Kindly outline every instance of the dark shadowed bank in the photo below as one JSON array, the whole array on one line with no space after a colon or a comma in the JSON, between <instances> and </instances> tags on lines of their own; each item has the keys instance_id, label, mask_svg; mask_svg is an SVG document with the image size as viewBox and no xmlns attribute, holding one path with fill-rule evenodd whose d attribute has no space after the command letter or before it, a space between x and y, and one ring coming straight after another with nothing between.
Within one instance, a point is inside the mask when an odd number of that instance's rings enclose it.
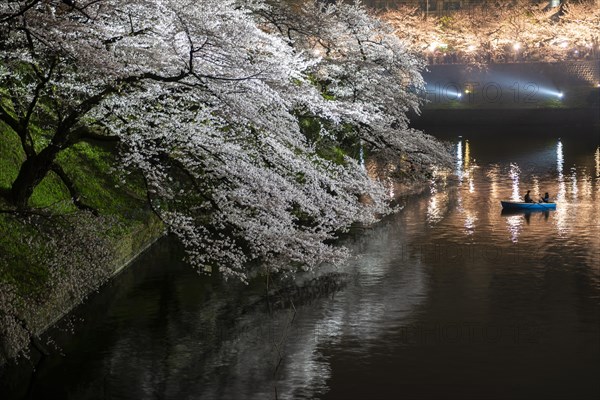
<instances>
[{"instance_id":1,"label":"dark shadowed bank","mask_svg":"<svg viewBox=\"0 0 600 400\"><path fill-rule=\"evenodd\" d=\"M139 180L135 177L124 183L110 166L116 154L114 146L93 146L81 142L63 154L61 163L79 189L78 199L93 208L95 212L79 210L73 203L69 189L55 173L50 173L34 191L30 203L32 210L14 211L1 195L0 200L0 365L32 344L35 352L47 352L46 345L38 340L41 334L104 283L128 265L142 252L164 234L165 228L147 206ZM7 191L18 172L18 167L25 158L17 139L6 132L6 127L0 124L0 191Z\"/></svg>"}]
</instances>

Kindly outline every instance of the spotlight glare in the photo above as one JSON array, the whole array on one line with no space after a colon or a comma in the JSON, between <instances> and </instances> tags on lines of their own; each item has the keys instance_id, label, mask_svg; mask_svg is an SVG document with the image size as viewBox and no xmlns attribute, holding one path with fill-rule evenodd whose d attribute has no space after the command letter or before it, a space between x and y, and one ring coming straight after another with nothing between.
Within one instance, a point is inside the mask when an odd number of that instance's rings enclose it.
<instances>
[{"instance_id":1,"label":"spotlight glare","mask_svg":"<svg viewBox=\"0 0 600 400\"><path fill-rule=\"evenodd\" d=\"M563 98L563 93L561 92L557 94L558 98Z\"/></svg>"}]
</instances>

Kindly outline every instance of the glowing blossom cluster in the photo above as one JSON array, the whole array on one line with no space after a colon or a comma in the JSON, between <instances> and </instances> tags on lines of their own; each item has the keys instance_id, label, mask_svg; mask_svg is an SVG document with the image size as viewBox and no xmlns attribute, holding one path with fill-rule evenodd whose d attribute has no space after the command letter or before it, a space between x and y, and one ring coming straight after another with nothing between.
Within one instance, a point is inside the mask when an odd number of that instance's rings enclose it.
<instances>
[{"instance_id":1,"label":"glowing blossom cluster","mask_svg":"<svg viewBox=\"0 0 600 400\"><path fill-rule=\"evenodd\" d=\"M421 11L407 6L386 13L383 18L396 28L396 33L407 45L427 58L431 64L448 63L484 64L523 61L537 61L552 62L568 60L597 59L600 55L600 7L592 1L564 2L558 7L550 7L546 1L537 3L527 0L519 0L508 2L500 2L475 4L447 15L441 16L430 15L425 17Z\"/></svg>"}]
</instances>

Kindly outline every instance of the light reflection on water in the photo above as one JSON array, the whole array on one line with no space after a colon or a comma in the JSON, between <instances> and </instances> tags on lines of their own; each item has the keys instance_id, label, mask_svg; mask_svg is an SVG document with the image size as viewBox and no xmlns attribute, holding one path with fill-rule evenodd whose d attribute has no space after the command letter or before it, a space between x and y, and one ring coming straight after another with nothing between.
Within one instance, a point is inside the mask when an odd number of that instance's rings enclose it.
<instances>
[{"instance_id":1,"label":"light reflection on water","mask_svg":"<svg viewBox=\"0 0 600 400\"><path fill-rule=\"evenodd\" d=\"M460 398L595 398L600 394L593 382L600 373L599 320L597 309L600 299L599 243L600 231L600 159L598 144L544 136L516 146L501 147L506 138L471 136L455 139L456 159L452 176L430 186L428 194L401 199L403 211L384 220L376 227L346 241L358 257L343 266L323 269L344 274L346 285L341 291L326 290L270 312L259 300L264 292L258 282L248 288L228 286L198 277L179 264L167 246L157 248L81 311L89 324L79 330L79 341L69 341L63 351L70 356L53 358L39 368L32 398L71 398L252 399L371 398L375 397L448 398L448 390L460 391ZM500 199L520 199L528 188L536 195L547 191L558 203L556 212L502 215ZM301 286L309 287L310 275L297 278Z\"/></svg>"},{"instance_id":2,"label":"light reflection on water","mask_svg":"<svg viewBox=\"0 0 600 400\"><path fill-rule=\"evenodd\" d=\"M597 147L596 148L596 152L594 155L594 159L596 162L596 178L600 178L600 146L599 146Z\"/></svg>"},{"instance_id":3,"label":"light reflection on water","mask_svg":"<svg viewBox=\"0 0 600 400\"><path fill-rule=\"evenodd\" d=\"M564 156L563 155L563 146L561 141L559 140L557 144L556 157L556 165L558 176L558 188L556 200L559 203L563 205L566 203L566 184L563 173ZM562 206L559 208L557 207L555 223L560 236L565 236L567 229L567 207Z\"/></svg>"},{"instance_id":4,"label":"light reflection on water","mask_svg":"<svg viewBox=\"0 0 600 400\"><path fill-rule=\"evenodd\" d=\"M557 145L556 155L557 153L557 170L559 174L559 180L560 180L562 176L564 160L563 151L563 147L562 143L559 138Z\"/></svg>"},{"instance_id":5,"label":"light reflection on water","mask_svg":"<svg viewBox=\"0 0 600 400\"><path fill-rule=\"evenodd\" d=\"M456 146L457 149L456 154L457 152L456 161L456 174L459 181L460 182L462 182L463 176L463 163L462 140L459 140Z\"/></svg>"},{"instance_id":6,"label":"light reflection on water","mask_svg":"<svg viewBox=\"0 0 600 400\"><path fill-rule=\"evenodd\" d=\"M518 241L518 237L520 233L521 229L521 226L523 222L523 218L520 216L510 216L506 218L507 223L509 232L510 232L510 238L512 243L517 243Z\"/></svg>"},{"instance_id":7,"label":"light reflection on water","mask_svg":"<svg viewBox=\"0 0 600 400\"><path fill-rule=\"evenodd\" d=\"M519 178L520 172L519 168L516 164L512 163L510 165L510 171L509 175L512 181L512 193L511 200L514 201L520 201L521 197L519 185Z\"/></svg>"},{"instance_id":8,"label":"light reflection on water","mask_svg":"<svg viewBox=\"0 0 600 400\"><path fill-rule=\"evenodd\" d=\"M542 193L540 191L539 181L537 177L538 176L533 176L532 179L532 197L534 200L542 197Z\"/></svg>"},{"instance_id":9,"label":"light reflection on water","mask_svg":"<svg viewBox=\"0 0 600 400\"><path fill-rule=\"evenodd\" d=\"M520 165L516 161L508 163L508 169L503 170L496 164L489 165L481 171L477 171L478 166L473 163L472 152L469 139L464 141L464 157L462 152L463 140L459 139L457 143L456 172L459 191L457 195L457 212L463 216L464 233L469 236L477 229L481 208L476 205L482 202L482 194L474 189L477 181L481 181L482 186L489 193L484 200L491 204L486 211L491 214L484 218L487 222L496 219L492 216L499 211L499 200L508 199L514 201L521 201L526 191L531 189L532 199L538 199L548 190L560 206L550 214L551 223L555 225L557 233L563 237L574 229L573 216L578 215L581 200L591 199L594 184L594 180L585 165L570 167L568 176L564 175L564 143L559 139L555 141L556 168L557 174L555 179L548 175L544 176L536 173L530 173L524 176ZM518 243L523 224L530 224L530 215L511 215L504 218L512 243ZM428 221L440 222L440 190L432 190L427 216ZM506 188L506 178L510 183L511 190L509 195L501 188ZM594 154L594 164L598 164L599 153L597 148ZM475 175L483 173L487 179Z\"/></svg>"},{"instance_id":10,"label":"light reflection on water","mask_svg":"<svg viewBox=\"0 0 600 400\"><path fill-rule=\"evenodd\" d=\"M481 221L484 225L498 222L496 215L500 209L500 200L508 199L514 201L521 201L526 191L531 190L533 200L540 198L547 190L558 205L557 210L549 213L547 217L560 237L566 237L574 232L586 234L588 242L592 237L588 228L576 230L586 220L580 220L583 208L586 213L592 213L597 203L594 194L594 186L598 187L599 176L593 177L589 172L591 164L600 169L598 147L587 161L592 163L571 166L567 176L563 173L565 161L563 140L558 139L555 143L555 155L556 175L549 174L545 165L549 160L545 159L540 165L527 165L524 173L518 162L510 162L503 168L494 163L486 166L479 172L471 162L472 154L469 139L465 141L465 156L461 159L461 152L457 154L458 177L457 212L464 216L464 232L468 235L472 234L480 224L477 214L483 209L477 206L482 200L481 191L472 190L476 182L480 182L483 193L487 193L484 199L490 206L486 208L488 215ZM504 220L510 235L510 241L517 244L524 224L530 225L531 215L527 214L507 215ZM546 231L537 233L545 235L549 234L544 224ZM545 175L538 174L537 170L545 171ZM457 141L457 148L461 145L462 139ZM434 218L439 219L437 211ZM433 218L429 213L427 218ZM506 190L510 186L510 193Z\"/></svg>"}]
</instances>

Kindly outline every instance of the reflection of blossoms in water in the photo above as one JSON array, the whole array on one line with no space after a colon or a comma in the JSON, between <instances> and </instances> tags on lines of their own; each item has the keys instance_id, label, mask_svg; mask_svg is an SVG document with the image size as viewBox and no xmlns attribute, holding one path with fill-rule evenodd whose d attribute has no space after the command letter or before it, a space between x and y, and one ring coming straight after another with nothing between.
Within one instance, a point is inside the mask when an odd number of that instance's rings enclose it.
<instances>
[{"instance_id":1,"label":"reflection of blossoms in water","mask_svg":"<svg viewBox=\"0 0 600 400\"><path fill-rule=\"evenodd\" d=\"M593 179L591 175L586 173L588 171L584 171L581 182L581 189L586 198L590 198L593 194L593 189L592 191L593 183Z\"/></svg>"},{"instance_id":2,"label":"reflection of blossoms in water","mask_svg":"<svg viewBox=\"0 0 600 400\"><path fill-rule=\"evenodd\" d=\"M490 184L490 192L489 197L493 199L498 198L498 182L500 174L500 167L496 164L492 164L486 172L485 175L487 179ZM496 210L493 206L491 210Z\"/></svg>"},{"instance_id":3,"label":"reflection of blossoms in water","mask_svg":"<svg viewBox=\"0 0 600 400\"><path fill-rule=\"evenodd\" d=\"M520 176L521 171L517 164L511 162L510 166L510 170L509 175L512 181L512 195L511 200L514 201L520 201L521 198L519 186Z\"/></svg>"},{"instance_id":4,"label":"reflection of blossoms in water","mask_svg":"<svg viewBox=\"0 0 600 400\"><path fill-rule=\"evenodd\" d=\"M464 169L464 174L468 180L468 187L469 193L475 193L474 174L474 170L476 166L475 164L472 164L470 147L470 143L467 139L465 142Z\"/></svg>"},{"instance_id":5,"label":"reflection of blossoms in water","mask_svg":"<svg viewBox=\"0 0 600 400\"><path fill-rule=\"evenodd\" d=\"M462 140L459 140L457 144L457 148L456 153L457 153L456 166L456 174L460 183L462 183L463 175L463 161L462 144Z\"/></svg>"},{"instance_id":6,"label":"reflection of blossoms in water","mask_svg":"<svg viewBox=\"0 0 600 400\"><path fill-rule=\"evenodd\" d=\"M471 158L470 151L470 143L467 139L465 142L464 167L464 169L468 172L469 170Z\"/></svg>"},{"instance_id":7,"label":"reflection of blossoms in water","mask_svg":"<svg viewBox=\"0 0 600 400\"><path fill-rule=\"evenodd\" d=\"M449 198L448 189L448 176L453 172L449 170L434 168L432 178L430 182L430 197L427 206L426 220L429 226L434 226L444 218L448 211L448 204Z\"/></svg>"},{"instance_id":8,"label":"reflection of blossoms in water","mask_svg":"<svg viewBox=\"0 0 600 400\"><path fill-rule=\"evenodd\" d=\"M558 191L556 197L557 207L555 214L556 227L560 236L564 236L568 230L567 217L568 205L566 199L566 184L563 173L564 158L563 151L563 143L559 140L557 144L556 157L556 167L558 175Z\"/></svg>"},{"instance_id":9,"label":"reflection of blossoms in water","mask_svg":"<svg viewBox=\"0 0 600 400\"><path fill-rule=\"evenodd\" d=\"M464 157L462 150L462 140L459 140L457 147L457 156L455 173L458 179L459 185L459 189L463 186L464 179L466 178L467 186L467 192L466 197L463 197L463 190L458 190L458 195L456 199L456 209L462 214L464 214L464 232L468 235L473 234L475 227L475 223L478 219L477 214L472 208L468 209L470 203L474 198L470 195L475 194L475 172L477 165L471 160L471 148L469 140L465 140L464 147ZM443 197L437 194L432 194L428 207L427 219L430 225L434 225L443 219L445 214L442 210L438 203L442 201L446 204L448 203L448 194L445 192Z\"/></svg>"},{"instance_id":10,"label":"reflection of blossoms in water","mask_svg":"<svg viewBox=\"0 0 600 400\"><path fill-rule=\"evenodd\" d=\"M426 218L429 226L433 226L440 222L444 217L448 210L448 203L449 197L448 192L442 189L444 191L439 191L436 185L432 184L430 189L431 195L428 202Z\"/></svg>"},{"instance_id":11,"label":"reflection of blossoms in water","mask_svg":"<svg viewBox=\"0 0 600 400\"><path fill-rule=\"evenodd\" d=\"M571 167L571 192L573 200L576 201L577 199L578 190L577 181L577 172L575 167Z\"/></svg>"},{"instance_id":12,"label":"reflection of blossoms in water","mask_svg":"<svg viewBox=\"0 0 600 400\"><path fill-rule=\"evenodd\" d=\"M514 216L510 216L506 218L509 232L510 232L511 241L514 243L518 243L518 238L522 228L522 223L523 219L521 215L516 215Z\"/></svg>"},{"instance_id":13,"label":"reflection of blossoms in water","mask_svg":"<svg viewBox=\"0 0 600 400\"><path fill-rule=\"evenodd\" d=\"M436 194L432 194L429 200L427 210L427 220L430 226L434 225L442 219L442 213L440 212L440 208L438 202L438 198Z\"/></svg>"},{"instance_id":14,"label":"reflection of blossoms in water","mask_svg":"<svg viewBox=\"0 0 600 400\"><path fill-rule=\"evenodd\" d=\"M475 222L477 221L477 217L470 212L467 212L466 214L464 226L465 227L465 231L468 235L472 235L474 233L475 227Z\"/></svg>"},{"instance_id":15,"label":"reflection of blossoms in water","mask_svg":"<svg viewBox=\"0 0 600 400\"><path fill-rule=\"evenodd\" d=\"M557 156L557 171L559 175L559 179L562 179L563 169L564 160L563 149L563 145L561 141L559 140L557 144L557 148L556 152Z\"/></svg>"},{"instance_id":16,"label":"reflection of blossoms in water","mask_svg":"<svg viewBox=\"0 0 600 400\"><path fill-rule=\"evenodd\" d=\"M211 351L196 349L200 345L192 340L168 351L171 359L182 358L184 364L199 365L205 372L200 380L194 383L199 389L187 391L191 393L199 393L208 398L238 398L242 393L244 398L258 399L273 398L276 390L278 398L315 398L327 391L327 384L331 376L331 365L321 350L334 347L349 340L361 342L356 352L368 352L370 343L375 344L383 334L411 316L414 310L426 297L426 278L423 272L419 255L408 251L407 237L404 223L391 223L365 235L353 246L360 257L334 270L345 275L347 284L343 291L331 293L329 297L317 296L307 304L300 304L268 313L261 308L250 311L236 320L234 332L224 335L217 348ZM199 316L196 320L199 328L206 322ZM222 376L235 377L223 385ZM197 352L197 356L185 356Z\"/></svg>"}]
</instances>

